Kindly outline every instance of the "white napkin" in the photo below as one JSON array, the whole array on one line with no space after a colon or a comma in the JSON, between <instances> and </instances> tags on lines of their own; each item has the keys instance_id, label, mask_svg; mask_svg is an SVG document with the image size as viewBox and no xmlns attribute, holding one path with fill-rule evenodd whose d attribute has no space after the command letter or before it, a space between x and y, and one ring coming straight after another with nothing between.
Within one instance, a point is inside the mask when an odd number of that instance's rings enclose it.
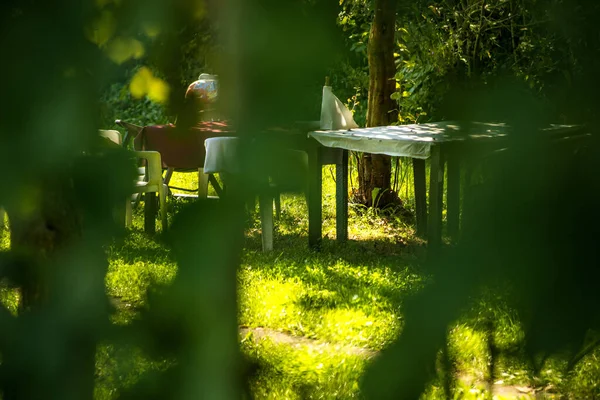
<instances>
[{"instance_id":1,"label":"white napkin","mask_svg":"<svg viewBox=\"0 0 600 400\"><path fill-rule=\"evenodd\" d=\"M331 86L323 86L323 94L321 111L320 128L324 130L352 129L358 127L353 118L352 112L333 94Z\"/></svg>"}]
</instances>

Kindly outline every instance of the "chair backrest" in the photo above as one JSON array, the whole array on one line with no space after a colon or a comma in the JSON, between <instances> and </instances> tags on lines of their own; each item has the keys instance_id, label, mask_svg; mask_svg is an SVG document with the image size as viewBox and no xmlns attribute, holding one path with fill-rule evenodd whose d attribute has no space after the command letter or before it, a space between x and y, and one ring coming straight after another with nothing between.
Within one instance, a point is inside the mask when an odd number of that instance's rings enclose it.
<instances>
[{"instance_id":1,"label":"chair backrest","mask_svg":"<svg viewBox=\"0 0 600 400\"><path fill-rule=\"evenodd\" d=\"M147 181L149 185L162 185L163 182L162 177L162 164L161 160L160 153L155 151L134 151L135 156L146 161L146 175Z\"/></svg>"},{"instance_id":2,"label":"chair backrest","mask_svg":"<svg viewBox=\"0 0 600 400\"><path fill-rule=\"evenodd\" d=\"M100 130L99 132L100 136L101 136L108 139L114 143L118 145L122 145L122 140L120 132L115 130Z\"/></svg>"}]
</instances>

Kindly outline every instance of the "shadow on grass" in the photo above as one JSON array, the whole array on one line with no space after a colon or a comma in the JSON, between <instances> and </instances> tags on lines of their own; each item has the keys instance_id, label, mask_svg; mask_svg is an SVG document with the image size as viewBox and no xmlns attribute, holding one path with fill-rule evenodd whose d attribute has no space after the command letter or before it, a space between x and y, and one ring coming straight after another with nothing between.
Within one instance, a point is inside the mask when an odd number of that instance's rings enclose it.
<instances>
[{"instance_id":1,"label":"shadow on grass","mask_svg":"<svg viewBox=\"0 0 600 400\"><path fill-rule=\"evenodd\" d=\"M342 244L327 238L323 239L321 250L317 251L308 248L308 241L306 235L290 234L275 236L274 250L269 253L262 253L260 245L260 233L247 238L247 252L244 262L265 274L283 279L298 279L309 288L296 303L305 310L334 309L345 309L355 307L374 298L394 309L400 307L404 298L422 286L423 278L420 266L422 248L399 245L391 241L369 240L350 240ZM359 300L357 296L370 298Z\"/></svg>"},{"instance_id":2,"label":"shadow on grass","mask_svg":"<svg viewBox=\"0 0 600 400\"><path fill-rule=\"evenodd\" d=\"M252 269L273 277L299 280L309 288L298 301L298 305L306 310L349 308L358 306L355 294L373 297L395 309L401 305L403 298L422 286L423 278L422 263L426 250L421 241L409 236L408 231L397 227L392 229L389 235L379 239L371 238L359 240L355 239L340 243L326 236L322 239L320 250L309 249L307 233L303 232L306 220L284 210L281 219L275 222L274 251L266 253L262 252L261 234L256 212L247 215L243 265L251 265ZM154 263L173 262L169 249L164 244L160 233L153 236L144 234L137 226L128 235L122 247L114 250L115 259L127 263L144 260ZM170 204L170 212L177 213L193 203L194 199L177 199ZM373 233L380 228L372 219L370 228Z\"/></svg>"}]
</instances>

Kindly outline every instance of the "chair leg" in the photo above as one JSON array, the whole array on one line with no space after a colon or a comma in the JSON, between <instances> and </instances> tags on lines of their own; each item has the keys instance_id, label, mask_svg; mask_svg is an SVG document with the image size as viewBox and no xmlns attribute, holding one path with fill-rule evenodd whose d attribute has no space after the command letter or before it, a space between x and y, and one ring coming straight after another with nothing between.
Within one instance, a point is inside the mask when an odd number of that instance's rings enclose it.
<instances>
[{"instance_id":1,"label":"chair leg","mask_svg":"<svg viewBox=\"0 0 600 400\"><path fill-rule=\"evenodd\" d=\"M274 196L275 212L275 216L277 220L279 220L281 215L281 194L277 191Z\"/></svg>"},{"instance_id":2,"label":"chair leg","mask_svg":"<svg viewBox=\"0 0 600 400\"><path fill-rule=\"evenodd\" d=\"M199 168L198 171L198 199L206 199L208 196L208 191L209 175L204 173L204 168Z\"/></svg>"},{"instance_id":3,"label":"chair leg","mask_svg":"<svg viewBox=\"0 0 600 400\"><path fill-rule=\"evenodd\" d=\"M261 223L262 237L262 243L263 251L267 252L273 250L273 198L269 196L265 195L259 195L259 203Z\"/></svg>"},{"instance_id":4,"label":"chair leg","mask_svg":"<svg viewBox=\"0 0 600 400\"><path fill-rule=\"evenodd\" d=\"M171 191L168 185L169 185L171 179L174 172L174 168L168 167L170 168L167 168L163 181L164 185L166 185L166 191L167 195L171 194Z\"/></svg>"},{"instance_id":5,"label":"chair leg","mask_svg":"<svg viewBox=\"0 0 600 400\"><path fill-rule=\"evenodd\" d=\"M163 190L159 192L160 202L160 212L162 228L163 232L167 230L168 228L167 212L166 201L167 187L163 187Z\"/></svg>"},{"instance_id":6,"label":"chair leg","mask_svg":"<svg viewBox=\"0 0 600 400\"><path fill-rule=\"evenodd\" d=\"M157 209L157 192L144 192L144 231L149 234L154 234L156 231L156 226L155 222Z\"/></svg>"},{"instance_id":7,"label":"chair leg","mask_svg":"<svg viewBox=\"0 0 600 400\"><path fill-rule=\"evenodd\" d=\"M172 177L174 170L174 168L170 168L170 166L167 170L163 182L164 180L164 184L165 184L168 186Z\"/></svg>"},{"instance_id":8,"label":"chair leg","mask_svg":"<svg viewBox=\"0 0 600 400\"><path fill-rule=\"evenodd\" d=\"M132 207L131 200L129 199L127 199L125 205L125 226L128 227L132 225Z\"/></svg>"}]
</instances>

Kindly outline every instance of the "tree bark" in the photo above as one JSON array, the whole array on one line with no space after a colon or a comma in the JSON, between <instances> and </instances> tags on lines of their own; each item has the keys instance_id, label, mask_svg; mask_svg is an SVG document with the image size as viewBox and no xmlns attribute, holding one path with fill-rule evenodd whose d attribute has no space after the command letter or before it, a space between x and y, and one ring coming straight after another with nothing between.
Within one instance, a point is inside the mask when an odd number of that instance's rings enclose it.
<instances>
[{"instance_id":1,"label":"tree bark","mask_svg":"<svg viewBox=\"0 0 600 400\"><path fill-rule=\"evenodd\" d=\"M395 83L394 78L396 70L394 59L396 8L396 0L374 0L374 7L375 15L371 27L368 46L369 84L367 118L367 127L386 126L397 121L397 109L391 97L395 90ZM391 157L385 155L371 154L364 153L359 164L359 187L357 195L357 201L368 206L383 207L391 203L400 203L398 196L391 189Z\"/></svg>"}]
</instances>

